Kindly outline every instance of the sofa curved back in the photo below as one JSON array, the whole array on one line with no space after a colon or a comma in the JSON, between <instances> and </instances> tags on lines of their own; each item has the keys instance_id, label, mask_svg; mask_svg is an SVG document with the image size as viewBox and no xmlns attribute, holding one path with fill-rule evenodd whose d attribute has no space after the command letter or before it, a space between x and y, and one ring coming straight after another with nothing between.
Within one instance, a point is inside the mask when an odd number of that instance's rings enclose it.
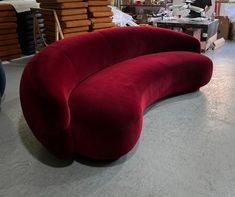
<instances>
[{"instance_id":1,"label":"sofa curved back","mask_svg":"<svg viewBox=\"0 0 235 197\"><path fill-rule=\"evenodd\" d=\"M51 50L60 50L69 60L73 64L78 75L79 82L96 72L110 65L142 55L167 51L182 51L186 50L200 53L200 45L198 41L190 36L186 35L182 33L178 33L165 29L149 27L125 27L121 28L115 28L107 30L70 38L54 44L51 48L49 46L47 53L51 53Z\"/></svg>"},{"instance_id":2,"label":"sofa curved back","mask_svg":"<svg viewBox=\"0 0 235 197\"><path fill-rule=\"evenodd\" d=\"M185 34L165 29L149 27L124 27L122 28L115 28L81 35L65 39L49 46L34 56L25 68L21 79L20 90L20 98L23 111L26 120L29 126L40 141L50 146L48 133L56 143L47 148L56 154L56 151L61 151L58 155L63 155L63 151L73 153L72 141L72 134L70 130L70 111L68 103L69 97L74 88L87 78L97 72L107 67L124 60L147 54L168 51L190 51L200 53L200 43L194 38ZM60 150L55 146L62 147Z\"/></svg>"}]
</instances>

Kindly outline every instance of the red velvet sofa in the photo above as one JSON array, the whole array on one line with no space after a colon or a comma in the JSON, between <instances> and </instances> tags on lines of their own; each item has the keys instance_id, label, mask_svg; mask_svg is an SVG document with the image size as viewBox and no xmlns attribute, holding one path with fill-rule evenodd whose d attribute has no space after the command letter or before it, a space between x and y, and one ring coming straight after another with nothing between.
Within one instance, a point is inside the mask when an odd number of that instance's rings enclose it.
<instances>
[{"instance_id":1,"label":"red velvet sofa","mask_svg":"<svg viewBox=\"0 0 235 197\"><path fill-rule=\"evenodd\" d=\"M140 135L143 121L143 112L149 105L166 96L195 91L209 82L212 75L213 65L210 59L200 53L200 43L194 38L185 34L165 29L149 27L123 27L94 32L65 39L51 45L35 55L25 68L22 77L20 87L20 98L24 116L30 128L39 141L51 152L61 159L73 158L76 154L99 160L114 160L130 151L136 143Z\"/></svg>"}]
</instances>

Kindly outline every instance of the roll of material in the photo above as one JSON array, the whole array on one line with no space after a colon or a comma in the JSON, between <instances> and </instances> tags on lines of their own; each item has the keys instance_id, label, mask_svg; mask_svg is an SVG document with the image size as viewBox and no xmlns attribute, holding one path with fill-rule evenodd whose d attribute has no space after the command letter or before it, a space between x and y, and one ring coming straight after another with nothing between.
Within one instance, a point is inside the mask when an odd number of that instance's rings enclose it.
<instances>
[{"instance_id":1,"label":"roll of material","mask_svg":"<svg viewBox=\"0 0 235 197\"><path fill-rule=\"evenodd\" d=\"M214 46L211 48L216 49L222 47L225 43L225 39L223 38L221 38L213 42L212 46Z\"/></svg>"},{"instance_id":2,"label":"roll of material","mask_svg":"<svg viewBox=\"0 0 235 197\"><path fill-rule=\"evenodd\" d=\"M25 11L27 12L17 13L18 29L17 27L19 38L20 46L23 54L25 55L29 55L35 53L35 44L33 32L33 16L31 11ZM41 14L37 13L36 16L38 20L40 30L44 31L44 20ZM43 43L42 39L41 38L37 38L37 43L38 45Z\"/></svg>"},{"instance_id":3,"label":"roll of material","mask_svg":"<svg viewBox=\"0 0 235 197\"><path fill-rule=\"evenodd\" d=\"M32 13L31 11L25 11L27 12L18 13L17 16L17 20L19 20L23 22L25 20L32 20L32 16L33 18ZM39 19L42 19L43 17L41 13L36 13L36 17Z\"/></svg>"}]
</instances>

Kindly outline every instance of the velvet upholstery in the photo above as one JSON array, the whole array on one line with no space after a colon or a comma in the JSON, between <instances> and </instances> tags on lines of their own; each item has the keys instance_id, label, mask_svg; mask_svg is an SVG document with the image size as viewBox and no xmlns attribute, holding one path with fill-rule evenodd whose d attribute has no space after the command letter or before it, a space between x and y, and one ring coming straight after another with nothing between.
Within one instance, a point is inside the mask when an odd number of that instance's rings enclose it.
<instances>
[{"instance_id":1,"label":"velvet upholstery","mask_svg":"<svg viewBox=\"0 0 235 197\"><path fill-rule=\"evenodd\" d=\"M4 70L2 66L1 59L0 62L0 104L1 102L1 98L3 95L5 88L6 82L6 78Z\"/></svg>"},{"instance_id":2,"label":"velvet upholstery","mask_svg":"<svg viewBox=\"0 0 235 197\"><path fill-rule=\"evenodd\" d=\"M40 142L50 151L61 159L72 158L77 154L100 160L110 160L117 159L130 150L136 143L141 133L144 109L161 98L171 95L198 90L202 86L208 83L212 74L212 62L205 56L200 54L200 43L194 38L185 34L165 29L148 27L124 27L122 28L115 28L68 38L51 45L35 55L25 68L22 77L20 87L20 99L25 118L32 131Z\"/></svg>"}]
</instances>

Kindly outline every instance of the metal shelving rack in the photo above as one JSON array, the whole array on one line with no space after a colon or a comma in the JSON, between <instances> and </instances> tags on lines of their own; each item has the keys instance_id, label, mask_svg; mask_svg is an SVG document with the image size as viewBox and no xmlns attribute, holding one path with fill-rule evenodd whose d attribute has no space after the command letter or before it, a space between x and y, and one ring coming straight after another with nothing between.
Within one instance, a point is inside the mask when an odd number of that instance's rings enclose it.
<instances>
[{"instance_id":1,"label":"metal shelving rack","mask_svg":"<svg viewBox=\"0 0 235 197\"><path fill-rule=\"evenodd\" d=\"M161 1L163 0L155 1L155 2L150 0L146 0L146 3L148 4L134 4L132 0L128 0L130 1L128 3L127 0L125 0L123 3L123 0L116 0L114 3L114 5L125 12L126 8L130 8L132 10L132 13L126 12L130 14L130 15L147 16L148 14L150 15L154 13L156 15L160 8L164 8L166 11L168 3L169 4L172 4L173 2L173 0L167 0ZM133 11L134 9L135 11L134 13ZM141 14L139 13L142 12Z\"/></svg>"}]
</instances>

